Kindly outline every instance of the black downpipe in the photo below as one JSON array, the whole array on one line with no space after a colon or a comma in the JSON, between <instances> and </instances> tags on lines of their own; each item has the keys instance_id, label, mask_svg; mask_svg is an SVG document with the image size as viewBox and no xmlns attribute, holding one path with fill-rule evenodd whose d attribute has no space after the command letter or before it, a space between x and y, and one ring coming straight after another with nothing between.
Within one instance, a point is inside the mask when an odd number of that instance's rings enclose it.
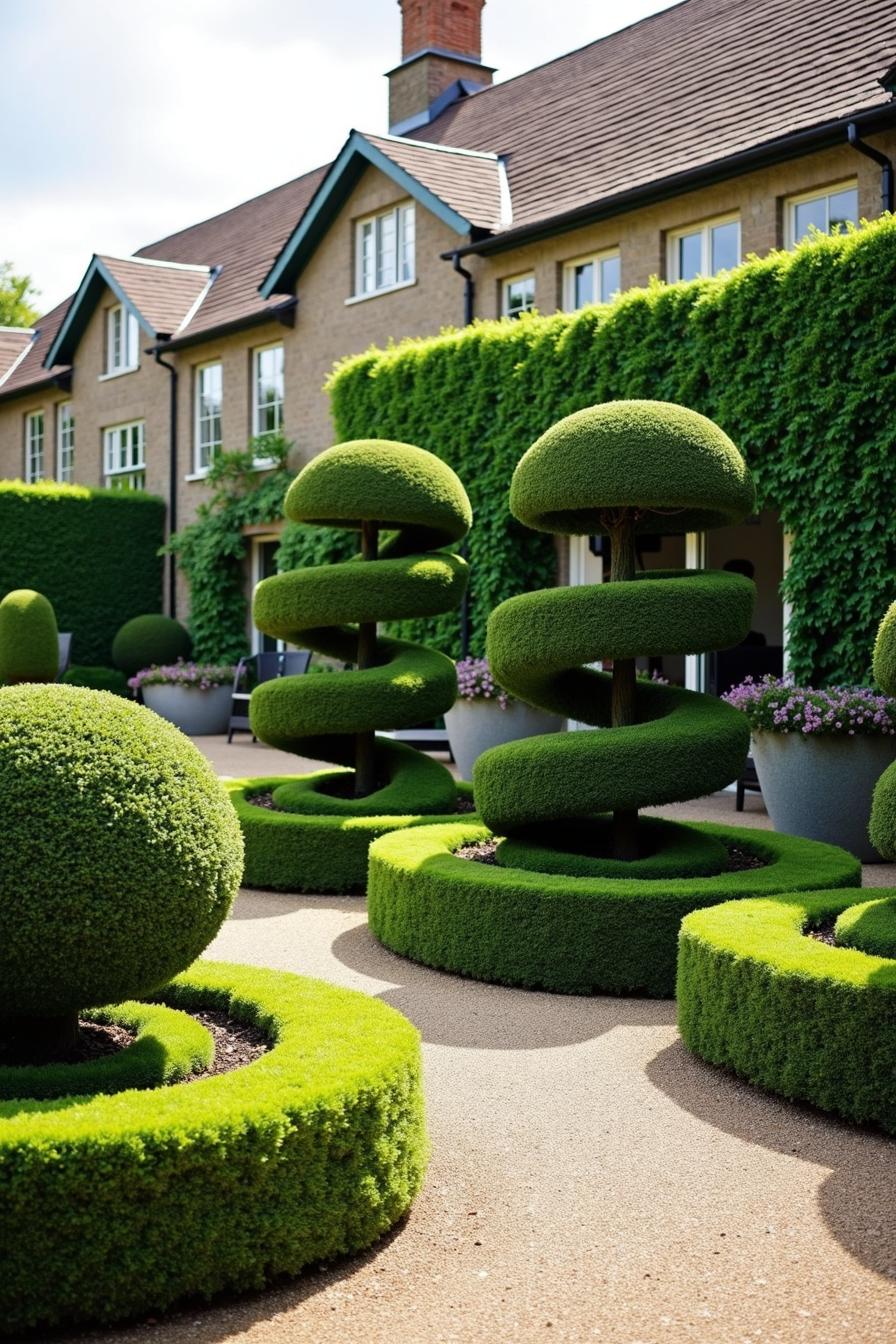
<instances>
[{"instance_id":1,"label":"black downpipe","mask_svg":"<svg viewBox=\"0 0 896 1344\"><path fill-rule=\"evenodd\" d=\"M453 269L465 279L464 295L464 325L468 326L474 321L475 281L472 273L461 264L460 251L456 251L452 254L453 264Z\"/></svg>"},{"instance_id":2,"label":"black downpipe","mask_svg":"<svg viewBox=\"0 0 896 1344\"><path fill-rule=\"evenodd\" d=\"M850 146L871 159L881 167L881 193L882 213L892 212L894 207L894 169L892 161L878 149L867 144L861 140L859 129L855 122L850 122L847 127L847 136Z\"/></svg>"},{"instance_id":3,"label":"black downpipe","mask_svg":"<svg viewBox=\"0 0 896 1344\"><path fill-rule=\"evenodd\" d=\"M169 387L169 502L168 510L169 538L176 531L177 525L178 452L177 429L178 405L178 371L176 367L162 358L158 347L154 347L152 351L156 363L168 370L170 376ZM172 553L168 558L168 598L169 616L176 617L176 558Z\"/></svg>"}]
</instances>

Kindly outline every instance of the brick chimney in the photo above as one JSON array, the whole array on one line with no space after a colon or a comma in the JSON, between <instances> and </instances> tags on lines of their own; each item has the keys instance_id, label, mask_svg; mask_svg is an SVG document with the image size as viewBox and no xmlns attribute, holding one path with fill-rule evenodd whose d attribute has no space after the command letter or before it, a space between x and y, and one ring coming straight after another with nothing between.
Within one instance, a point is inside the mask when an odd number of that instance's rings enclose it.
<instances>
[{"instance_id":1,"label":"brick chimney","mask_svg":"<svg viewBox=\"0 0 896 1344\"><path fill-rule=\"evenodd\" d=\"M485 0L397 0L402 14L402 63L389 72L389 122L392 133L407 133L426 124L455 99L465 96L491 84L494 69L481 62L481 21Z\"/></svg>"}]
</instances>

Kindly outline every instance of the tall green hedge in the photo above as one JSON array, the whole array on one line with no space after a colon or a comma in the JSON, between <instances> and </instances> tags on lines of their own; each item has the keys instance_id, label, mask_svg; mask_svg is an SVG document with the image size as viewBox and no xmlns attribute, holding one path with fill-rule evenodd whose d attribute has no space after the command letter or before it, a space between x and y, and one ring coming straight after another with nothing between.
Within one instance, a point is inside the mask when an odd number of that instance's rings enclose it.
<instances>
[{"instance_id":1,"label":"tall green hedge","mask_svg":"<svg viewBox=\"0 0 896 1344\"><path fill-rule=\"evenodd\" d=\"M27 485L20 481L0 480L0 596L15 588L34 588L48 598L55 609L59 631L73 632L73 657L78 663L110 665L112 637L125 621L138 614L161 610L163 562L158 553L164 539L165 507L163 500L140 492L127 492L45 482Z\"/></svg>"},{"instance_id":2,"label":"tall green hedge","mask_svg":"<svg viewBox=\"0 0 896 1344\"><path fill-rule=\"evenodd\" d=\"M896 218L888 217L842 237L812 239L791 252L750 260L726 276L673 285L658 283L574 314L477 323L471 328L350 358L337 367L329 383L339 439L392 437L415 442L444 458L465 482L474 509L470 542L473 651L483 650L487 614L501 599L551 583L552 542L512 521L507 505L508 485L520 455L556 420L590 404L616 398L648 398L682 403L716 420L741 449L755 478L760 505L779 508L784 528L795 535L784 594L794 606L790 630L792 665L798 679L863 680L880 615L890 602L896 559L896 320ZM440 647L456 644L456 622L441 617Z\"/></svg>"}]
</instances>

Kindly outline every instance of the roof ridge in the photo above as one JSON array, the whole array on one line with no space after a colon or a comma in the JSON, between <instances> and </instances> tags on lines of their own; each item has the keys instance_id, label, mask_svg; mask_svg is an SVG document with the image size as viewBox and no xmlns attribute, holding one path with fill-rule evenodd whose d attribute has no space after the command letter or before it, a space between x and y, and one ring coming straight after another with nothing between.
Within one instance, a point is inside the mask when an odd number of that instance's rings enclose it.
<instances>
[{"instance_id":1,"label":"roof ridge","mask_svg":"<svg viewBox=\"0 0 896 1344\"><path fill-rule=\"evenodd\" d=\"M14 332L33 335L36 329L32 327L27 327L12 325L4 325L0 324L0 332Z\"/></svg>"},{"instance_id":2,"label":"roof ridge","mask_svg":"<svg viewBox=\"0 0 896 1344\"><path fill-rule=\"evenodd\" d=\"M367 139L375 139L384 140L399 145L407 145L427 150L434 150L439 152L481 159L491 162L496 162L501 157L495 152L467 149L461 146L447 145L435 142L418 140L410 137L376 132L376 133L360 131L355 128L356 133Z\"/></svg>"},{"instance_id":3,"label":"roof ridge","mask_svg":"<svg viewBox=\"0 0 896 1344\"><path fill-rule=\"evenodd\" d=\"M105 261L117 261L149 266L154 266L167 269L176 269L195 272L208 275L210 269L207 265L200 263L188 263L169 261L159 258L146 258L135 255L123 256L117 256L113 254L104 253L95 255Z\"/></svg>"}]
</instances>

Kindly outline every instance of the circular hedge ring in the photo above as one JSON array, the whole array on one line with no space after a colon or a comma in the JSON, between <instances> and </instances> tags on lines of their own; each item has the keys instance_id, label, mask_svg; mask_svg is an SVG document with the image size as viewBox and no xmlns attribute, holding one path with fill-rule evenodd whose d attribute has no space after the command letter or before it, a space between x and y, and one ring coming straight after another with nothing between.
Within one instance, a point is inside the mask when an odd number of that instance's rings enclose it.
<instances>
[{"instance_id":1,"label":"circular hedge ring","mask_svg":"<svg viewBox=\"0 0 896 1344\"><path fill-rule=\"evenodd\" d=\"M455 855L457 848L492 838L480 824L453 823L386 834L371 846L368 885L368 921L377 938L390 949L424 964L488 981L568 993L634 993L663 997L674 994L677 940L682 918L695 909L753 896L823 887L859 887L862 869L857 859L835 846L766 831L702 824L686 828L732 845L765 861L765 866L704 877L655 879L571 877L477 862Z\"/></svg>"},{"instance_id":2,"label":"circular hedge ring","mask_svg":"<svg viewBox=\"0 0 896 1344\"><path fill-rule=\"evenodd\" d=\"M397 1011L365 995L294 975L201 961L160 995L172 1008L219 1008L270 1033L273 1048L246 1067L176 1087L60 1101L0 1102L0 1240L4 1248L0 1292L0 1331L13 1335L24 1329L90 1321L107 1322L167 1307L184 1297L259 1288L276 1276L368 1246L406 1213L422 1182L426 1158L418 1033Z\"/></svg>"},{"instance_id":3,"label":"circular hedge ring","mask_svg":"<svg viewBox=\"0 0 896 1344\"><path fill-rule=\"evenodd\" d=\"M753 1083L791 1099L806 1101L854 1122L873 1122L896 1134L896 964L894 960L811 938L804 931L839 918L867 902L867 893L832 890L729 903L690 914L682 924L677 981L679 1028L685 1044L708 1062L730 1068ZM884 899L896 896L893 889L879 893Z\"/></svg>"}]
</instances>

